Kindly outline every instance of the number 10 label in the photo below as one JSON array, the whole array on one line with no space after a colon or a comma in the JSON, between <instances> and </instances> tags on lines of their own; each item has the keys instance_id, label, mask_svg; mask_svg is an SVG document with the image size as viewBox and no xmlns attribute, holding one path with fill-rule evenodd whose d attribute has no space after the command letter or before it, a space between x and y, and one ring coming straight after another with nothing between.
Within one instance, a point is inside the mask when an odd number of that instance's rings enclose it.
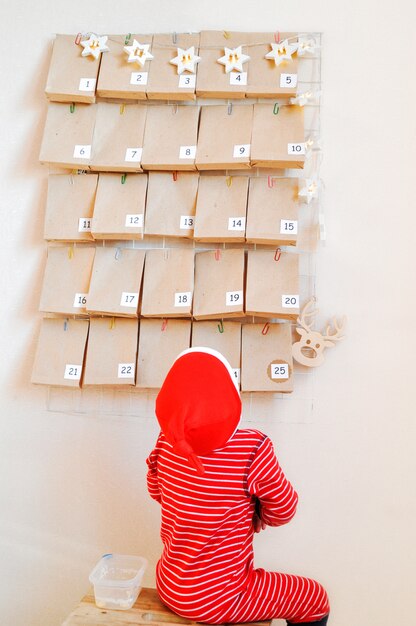
<instances>
[{"instance_id":1,"label":"number 10 label","mask_svg":"<svg viewBox=\"0 0 416 626\"><path fill-rule=\"evenodd\" d=\"M288 154L291 155L305 155L305 143L288 143Z\"/></svg>"}]
</instances>

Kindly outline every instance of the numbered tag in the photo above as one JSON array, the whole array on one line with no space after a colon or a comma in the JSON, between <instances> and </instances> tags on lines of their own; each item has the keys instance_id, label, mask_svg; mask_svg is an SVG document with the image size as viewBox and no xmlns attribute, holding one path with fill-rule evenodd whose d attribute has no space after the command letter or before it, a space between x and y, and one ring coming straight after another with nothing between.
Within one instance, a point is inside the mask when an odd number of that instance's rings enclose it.
<instances>
[{"instance_id":1,"label":"numbered tag","mask_svg":"<svg viewBox=\"0 0 416 626\"><path fill-rule=\"evenodd\" d=\"M148 79L148 72L132 72L131 75L130 80L130 84L133 85L147 85Z\"/></svg>"},{"instance_id":2,"label":"numbered tag","mask_svg":"<svg viewBox=\"0 0 416 626\"><path fill-rule=\"evenodd\" d=\"M79 91L89 92L93 92L95 91L96 83L96 79L94 78L81 78L79 84Z\"/></svg>"},{"instance_id":3,"label":"numbered tag","mask_svg":"<svg viewBox=\"0 0 416 626\"><path fill-rule=\"evenodd\" d=\"M236 382L239 386L240 382L240 368L233 368L233 372L234 382Z\"/></svg>"},{"instance_id":4,"label":"numbered tag","mask_svg":"<svg viewBox=\"0 0 416 626\"><path fill-rule=\"evenodd\" d=\"M297 86L297 74L290 74L282 73L280 76L280 87L283 88L293 88Z\"/></svg>"},{"instance_id":5,"label":"numbered tag","mask_svg":"<svg viewBox=\"0 0 416 626\"><path fill-rule=\"evenodd\" d=\"M243 291L228 291L230 292L226 292L226 306L232 306L241 305L243 301Z\"/></svg>"},{"instance_id":6,"label":"numbered tag","mask_svg":"<svg viewBox=\"0 0 416 626\"><path fill-rule=\"evenodd\" d=\"M298 224L297 220L291 220L281 219L280 226L280 234L297 234L298 230Z\"/></svg>"},{"instance_id":7,"label":"numbered tag","mask_svg":"<svg viewBox=\"0 0 416 626\"><path fill-rule=\"evenodd\" d=\"M138 293L124 292L122 292L122 294L120 302L120 306L128 307L137 309L138 303Z\"/></svg>"},{"instance_id":8,"label":"numbered tag","mask_svg":"<svg viewBox=\"0 0 416 626\"><path fill-rule=\"evenodd\" d=\"M244 217L232 217L228 219L228 230L231 231L245 231L245 226L246 218Z\"/></svg>"},{"instance_id":9,"label":"numbered tag","mask_svg":"<svg viewBox=\"0 0 416 626\"><path fill-rule=\"evenodd\" d=\"M290 295L286 294L282 295L282 307L285 308L299 308L299 296L298 294Z\"/></svg>"},{"instance_id":10,"label":"numbered tag","mask_svg":"<svg viewBox=\"0 0 416 626\"><path fill-rule=\"evenodd\" d=\"M194 89L196 84L196 75L180 75L179 78L178 87L181 88L190 88Z\"/></svg>"},{"instance_id":11,"label":"numbered tag","mask_svg":"<svg viewBox=\"0 0 416 626\"><path fill-rule=\"evenodd\" d=\"M135 364L133 363L119 363L118 366L118 378L134 378L135 372Z\"/></svg>"},{"instance_id":12,"label":"numbered tag","mask_svg":"<svg viewBox=\"0 0 416 626\"><path fill-rule=\"evenodd\" d=\"M291 155L305 155L306 151L305 150L305 144L303 143L288 143L288 154Z\"/></svg>"},{"instance_id":13,"label":"numbered tag","mask_svg":"<svg viewBox=\"0 0 416 626\"><path fill-rule=\"evenodd\" d=\"M90 159L91 155L91 145L75 145L73 154L73 158L84 159Z\"/></svg>"},{"instance_id":14,"label":"numbered tag","mask_svg":"<svg viewBox=\"0 0 416 626\"><path fill-rule=\"evenodd\" d=\"M64 379L73 380L80 380L82 371L82 365L68 364L65 365Z\"/></svg>"},{"instance_id":15,"label":"numbered tag","mask_svg":"<svg viewBox=\"0 0 416 626\"><path fill-rule=\"evenodd\" d=\"M247 72L230 72L229 76L230 78L230 85L237 85L246 86L247 84Z\"/></svg>"},{"instance_id":16,"label":"numbered tag","mask_svg":"<svg viewBox=\"0 0 416 626\"><path fill-rule=\"evenodd\" d=\"M182 215L180 218L180 229L184 229L188 230L190 229L194 230L194 216L188 216Z\"/></svg>"},{"instance_id":17,"label":"numbered tag","mask_svg":"<svg viewBox=\"0 0 416 626\"><path fill-rule=\"evenodd\" d=\"M130 228L141 228L143 227L144 219L144 215L142 214L127 214L126 216L125 223L125 227Z\"/></svg>"},{"instance_id":18,"label":"numbered tag","mask_svg":"<svg viewBox=\"0 0 416 626\"><path fill-rule=\"evenodd\" d=\"M73 304L73 308L85 308L87 303L87 298L88 294L82 293L76 293L75 296Z\"/></svg>"},{"instance_id":19,"label":"numbered tag","mask_svg":"<svg viewBox=\"0 0 416 626\"><path fill-rule=\"evenodd\" d=\"M278 364L272 363L271 366L271 378L275 380L280 379L288 379L289 377L289 367L287 363L282 363Z\"/></svg>"},{"instance_id":20,"label":"numbered tag","mask_svg":"<svg viewBox=\"0 0 416 626\"><path fill-rule=\"evenodd\" d=\"M250 155L250 150L251 144L244 144L240 145L234 145L233 153L233 157L236 158L242 158L249 157Z\"/></svg>"},{"instance_id":21,"label":"numbered tag","mask_svg":"<svg viewBox=\"0 0 416 626\"><path fill-rule=\"evenodd\" d=\"M192 146L180 146L179 157L181 159L194 159L196 155L196 145Z\"/></svg>"},{"instance_id":22,"label":"numbered tag","mask_svg":"<svg viewBox=\"0 0 416 626\"><path fill-rule=\"evenodd\" d=\"M177 292L176 294L175 292L174 302L174 306L177 307L185 307L190 306L192 297L192 293L190 292Z\"/></svg>"},{"instance_id":23,"label":"numbered tag","mask_svg":"<svg viewBox=\"0 0 416 626\"><path fill-rule=\"evenodd\" d=\"M128 148L126 149L125 160L127 162L135 162L139 163L141 161L142 153L142 148L137 147L139 148Z\"/></svg>"},{"instance_id":24,"label":"numbered tag","mask_svg":"<svg viewBox=\"0 0 416 626\"><path fill-rule=\"evenodd\" d=\"M81 217L83 218L79 218L79 221L78 232L91 232L91 218L87 218Z\"/></svg>"}]
</instances>

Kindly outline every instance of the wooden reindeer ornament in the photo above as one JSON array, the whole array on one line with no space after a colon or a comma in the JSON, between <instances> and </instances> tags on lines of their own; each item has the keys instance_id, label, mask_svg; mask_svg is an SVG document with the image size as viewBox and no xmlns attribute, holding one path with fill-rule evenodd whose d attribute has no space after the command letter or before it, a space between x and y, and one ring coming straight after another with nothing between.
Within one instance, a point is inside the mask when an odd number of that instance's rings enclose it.
<instances>
[{"instance_id":1,"label":"wooden reindeer ornament","mask_svg":"<svg viewBox=\"0 0 416 626\"><path fill-rule=\"evenodd\" d=\"M311 298L304 306L297 320L298 326L295 331L300 335L300 340L292 345L292 350L293 358L302 365L309 367L316 367L320 365L324 362L324 351L326 347L333 347L336 342L344 338L343 331L345 327L346 320L345 316L339 324L336 318L333 318L333 330L329 323L324 334L318 331L312 330L313 320L319 311L314 308L315 298Z\"/></svg>"}]
</instances>

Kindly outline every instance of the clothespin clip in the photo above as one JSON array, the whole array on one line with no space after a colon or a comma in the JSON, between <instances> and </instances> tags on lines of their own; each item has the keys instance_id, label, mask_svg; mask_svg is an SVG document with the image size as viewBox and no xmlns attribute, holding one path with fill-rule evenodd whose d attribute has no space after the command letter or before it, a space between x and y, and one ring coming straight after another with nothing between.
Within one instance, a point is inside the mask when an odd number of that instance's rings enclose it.
<instances>
[{"instance_id":1,"label":"clothespin clip","mask_svg":"<svg viewBox=\"0 0 416 626\"><path fill-rule=\"evenodd\" d=\"M268 332L270 325L270 323L268 322L266 322L261 332L262 332L263 335L266 335Z\"/></svg>"},{"instance_id":2,"label":"clothespin clip","mask_svg":"<svg viewBox=\"0 0 416 626\"><path fill-rule=\"evenodd\" d=\"M73 113L75 112L75 103L71 103L70 106L70 112Z\"/></svg>"},{"instance_id":3,"label":"clothespin clip","mask_svg":"<svg viewBox=\"0 0 416 626\"><path fill-rule=\"evenodd\" d=\"M68 330L68 319L67 317L64 321L64 327L63 325L64 331L66 331Z\"/></svg>"},{"instance_id":4,"label":"clothespin clip","mask_svg":"<svg viewBox=\"0 0 416 626\"><path fill-rule=\"evenodd\" d=\"M178 109L178 105L176 102L173 106L172 104L172 114L175 115L177 114Z\"/></svg>"},{"instance_id":5,"label":"clothespin clip","mask_svg":"<svg viewBox=\"0 0 416 626\"><path fill-rule=\"evenodd\" d=\"M124 114L125 110L125 104L123 103L121 104L120 105L120 115Z\"/></svg>"},{"instance_id":6,"label":"clothespin clip","mask_svg":"<svg viewBox=\"0 0 416 626\"><path fill-rule=\"evenodd\" d=\"M74 250L72 245L68 247L68 258L71 260L73 258L74 254Z\"/></svg>"},{"instance_id":7,"label":"clothespin clip","mask_svg":"<svg viewBox=\"0 0 416 626\"><path fill-rule=\"evenodd\" d=\"M115 328L115 317L112 317L110 318L109 329L112 330Z\"/></svg>"},{"instance_id":8,"label":"clothespin clip","mask_svg":"<svg viewBox=\"0 0 416 626\"><path fill-rule=\"evenodd\" d=\"M122 173L121 180L121 184L125 184L126 183L126 179L127 175L125 172L123 175Z\"/></svg>"},{"instance_id":9,"label":"clothespin clip","mask_svg":"<svg viewBox=\"0 0 416 626\"><path fill-rule=\"evenodd\" d=\"M280 42L280 32L278 31L274 33L274 37L275 43L279 44Z\"/></svg>"},{"instance_id":10,"label":"clothespin clip","mask_svg":"<svg viewBox=\"0 0 416 626\"><path fill-rule=\"evenodd\" d=\"M173 171L172 173L173 181L176 182L178 177L178 175L177 171Z\"/></svg>"},{"instance_id":11,"label":"clothespin clip","mask_svg":"<svg viewBox=\"0 0 416 626\"><path fill-rule=\"evenodd\" d=\"M277 101L274 105L273 110L273 114L276 115L279 113L280 107L279 103Z\"/></svg>"},{"instance_id":12,"label":"clothespin clip","mask_svg":"<svg viewBox=\"0 0 416 626\"><path fill-rule=\"evenodd\" d=\"M119 247L117 247L115 253L114 257L116 261L117 260L120 258L121 252L121 248Z\"/></svg>"},{"instance_id":13,"label":"clothespin clip","mask_svg":"<svg viewBox=\"0 0 416 626\"><path fill-rule=\"evenodd\" d=\"M227 176L226 179L226 183L229 188L232 184L232 176Z\"/></svg>"},{"instance_id":14,"label":"clothespin clip","mask_svg":"<svg viewBox=\"0 0 416 626\"><path fill-rule=\"evenodd\" d=\"M234 103L230 102L228 104L228 115L231 115L232 114L233 104Z\"/></svg>"},{"instance_id":15,"label":"clothespin clip","mask_svg":"<svg viewBox=\"0 0 416 626\"><path fill-rule=\"evenodd\" d=\"M278 247L275 252L274 259L277 263L280 259L281 255L281 249Z\"/></svg>"},{"instance_id":16,"label":"clothespin clip","mask_svg":"<svg viewBox=\"0 0 416 626\"><path fill-rule=\"evenodd\" d=\"M224 331L223 321L221 319L220 322L217 326L218 327L218 331L221 333L225 332Z\"/></svg>"},{"instance_id":17,"label":"clothespin clip","mask_svg":"<svg viewBox=\"0 0 416 626\"><path fill-rule=\"evenodd\" d=\"M161 332L164 332L166 330L168 322L168 319L163 319L162 322L161 328Z\"/></svg>"},{"instance_id":18,"label":"clothespin clip","mask_svg":"<svg viewBox=\"0 0 416 626\"><path fill-rule=\"evenodd\" d=\"M267 179L267 183L269 188L273 188L274 186L274 177L270 175L268 175Z\"/></svg>"},{"instance_id":19,"label":"clothespin clip","mask_svg":"<svg viewBox=\"0 0 416 626\"><path fill-rule=\"evenodd\" d=\"M173 32L172 37L173 44L176 45L177 41L177 33L175 32Z\"/></svg>"},{"instance_id":20,"label":"clothespin clip","mask_svg":"<svg viewBox=\"0 0 416 626\"><path fill-rule=\"evenodd\" d=\"M79 32L76 37L75 40L75 44L78 45L80 44L82 38L82 34L83 33Z\"/></svg>"},{"instance_id":21,"label":"clothespin clip","mask_svg":"<svg viewBox=\"0 0 416 626\"><path fill-rule=\"evenodd\" d=\"M131 38L131 33L130 33L126 35L124 44L126 47L129 43Z\"/></svg>"},{"instance_id":22,"label":"clothespin clip","mask_svg":"<svg viewBox=\"0 0 416 626\"><path fill-rule=\"evenodd\" d=\"M219 261L221 257L221 253L220 249L216 249L214 253L215 259L217 261Z\"/></svg>"},{"instance_id":23,"label":"clothespin clip","mask_svg":"<svg viewBox=\"0 0 416 626\"><path fill-rule=\"evenodd\" d=\"M229 39L230 37L230 33L227 31L223 31L223 35L225 39Z\"/></svg>"}]
</instances>

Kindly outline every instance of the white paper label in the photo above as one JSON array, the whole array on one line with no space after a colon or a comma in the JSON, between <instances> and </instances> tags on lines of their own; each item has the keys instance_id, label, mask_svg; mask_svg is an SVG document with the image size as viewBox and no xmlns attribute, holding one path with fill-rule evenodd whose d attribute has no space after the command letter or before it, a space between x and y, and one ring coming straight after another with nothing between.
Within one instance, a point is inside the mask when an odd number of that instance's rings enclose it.
<instances>
[{"instance_id":1,"label":"white paper label","mask_svg":"<svg viewBox=\"0 0 416 626\"><path fill-rule=\"evenodd\" d=\"M230 292L226 292L226 306L235 306L242 305L243 301L243 291L228 291Z\"/></svg>"},{"instance_id":2,"label":"white paper label","mask_svg":"<svg viewBox=\"0 0 416 626\"><path fill-rule=\"evenodd\" d=\"M233 157L236 158L245 158L250 156L250 150L251 144L243 144L241 145L234 145L233 153Z\"/></svg>"},{"instance_id":3,"label":"white paper label","mask_svg":"<svg viewBox=\"0 0 416 626\"><path fill-rule=\"evenodd\" d=\"M131 75L130 80L130 84L133 85L147 85L148 77L148 72L132 72Z\"/></svg>"},{"instance_id":4,"label":"white paper label","mask_svg":"<svg viewBox=\"0 0 416 626\"><path fill-rule=\"evenodd\" d=\"M280 86L281 88L285 88L296 87L297 85L297 74L292 74L282 73L280 76Z\"/></svg>"},{"instance_id":5,"label":"white paper label","mask_svg":"<svg viewBox=\"0 0 416 626\"><path fill-rule=\"evenodd\" d=\"M73 307L76 308L85 308L87 303L87 298L88 294L84 293L76 293L74 298Z\"/></svg>"},{"instance_id":6,"label":"white paper label","mask_svg":"<svg viewBox=\"0 0 416 626\"><path fill-rule=\"evenodd\" d=\"M194 159L196 155L196 145L192 146L180 146L179 158L182 159Z\"/></svg>"},{"instance_id":7,"label":"white paper label","mask_svg":"<svg viewBox=\"0 0 416 626\"><path fill-rule=\"evenodd\" d=\"M245 231L245 226L246 218L244 217L232 217L228 219L228 230L231 231Z\"/></svg>"},{"instance_id":8,"label":"white paper label","mask_svg":"<svg viewBox=\"0 0 416 626\"><path fill-rule=\"evenodd\" d=\"M120 302L120 306L128 307L137 309L138 303L138 293L124 292L122 292L122 294Z\"/></svg>"},{"instance_id":9,"label":"white paper label","mask_svg":"<svg viewBox=\"0 0 416 626\"><path fill-rule=\"evenodd\" d=\"M125 223L125 227L130 228L139 228L143 227L144 218L144 214L127 214L126 216Z\"/></svg>"},{"instance_id":10,"label":"white paper label","mask_svg":"<svg viewBox=\"0 0 416 626\"><path fill-rule=\"evenodd\" d=\"M299 308L299 295L297 294L287 295L289 294L283 294L282 297L282 307L285 308Z\"/></svg>"},{"instance_id":11,"label":"white paper label","mask_svg":"<svg viewBox=\"0 0 416 626\"><path fill-rule=\"evenodd\" d=\"M90 159L91 155L91 145L75 145L73 154L73 158L84 159Z\"/></svg>"},{"instance_id":12,"label":"white paper label","mask_svg":"<svg viewBox=\"0 0 416 626\"><path fill-rule=\"evenodd\" d=\"M180 218L180 229L184 229L188 230L190 229L194 230L194 216L190 216L182 215Z\"/></svg>"},{"instance_id":13,"label":"white paper label","mask_svg":"<svg viewBox=\"0 0 416 626\"><path fill-rule=\"evenodd\" d=\"M135 372L135 364L133 363L119 363L118 366L118 378L130 378L128 379L134 378Z\"/></svg>"},{"instance_id":14,"label":"white paper label","mask_svg":"<svg viewBox=\"0 0 416 626\"><path fill-rule=\"evenodd\" d=\"M291 155L305 155L305 144L303 143L288 143L288 154Z\"/></svg>"},{"instance_id":15,"label":"white paper label","mask_svg":"<svg viewBox=\"0 0 416 626\"><path fill-rule=\"evenodd\" d=\"M80 380L82 371L82 365L72 364L66 364L65 366L64 379L75 380Z\"/></svg>"},{"instance_id":16,"label":"white paper label","mask_svg":"<svg viewBox=\"0 0 416 626\"><path fill-rule=\"evenodd\" d=\"M178 88L190 88L194 89L196 84L196 75L185 75L183 74L179 76Z\"/></svg>"},{"instance_id":17,"label":"white paper label","mask_svg":"<svg viewBox=\"0 0 416 626\"><path fill-rule=\"evenodd\" d=\"M81 78L79 84L79 91L89 92L93 92L95 91L96 83L96 79L94 78Z\"/></svg>"},{"instance_id":18,"label":"white paper label","mask_svg":"<svg viewBox=\"0 0 416 626\"><path fill-rule=\"evenodd\" d=\"M297 234L298 230L298 224L297 220L291 220L281 219L280 226L280 234Z\"/></svg>"},{"instance_id":19,"label":"white paper label","mask_svg":"<svg viewBox=\"0 0 416 626\"><path fill-rule=\"evenodd\" d=\"M289 377L289 371L288 364L271 364L271 378L274 379L288 379Z\"/></svg>"},{"instance_id":20,"label":"white paper label","mask_svg":"<svg viewBox=\"0 0 416 626\"><path fill-rule=\"evenodd\" d=\"M232 368L233 372L234 380L237 384L240 384L240 368Z\"/></svg>"},{"instance_id":21,"label":"white paper label","mask_svg":"<svg viewBox=\"0 0 416 626\"><path fill-rule=\"evenodd\" d=\"M175 292L174 302L174 306L177 307L185 307L190 306L192 297L192 292L177 292L176 294Z\"/></svg>"},{"instance_id":22,"label":"white paper label","mask_svg":"<svg viewBox=\"0 0 416 626\"><path fill-rule=\"evenodd\" d=\"M83 218L79 218L79 221L78 232L91 232L91 224L92 218L91 218L81 217Z\"/></svg>"},{"instance_id":23,"label":"white paper label","mask_svg":"<svg viewBox=\"0 0 416 626\"><path fill-rule=\"evenodd\" d=\"M247 85L247 72L230 72L229 76L230 78L230 85L240 85L244 86Z\"/></svg>"},{"instance_id":24,"label":"white paper label","mask_svg":"<svg viewBox=\"0 0 416 626\"><path fill-rule=\"evenodd\" d=\"M126 149L125 160L127 162L135 162L139 163L141 159L142 155L142 150L141 146L136 148L128 148Z\"/></svg>"}]
</instances>

